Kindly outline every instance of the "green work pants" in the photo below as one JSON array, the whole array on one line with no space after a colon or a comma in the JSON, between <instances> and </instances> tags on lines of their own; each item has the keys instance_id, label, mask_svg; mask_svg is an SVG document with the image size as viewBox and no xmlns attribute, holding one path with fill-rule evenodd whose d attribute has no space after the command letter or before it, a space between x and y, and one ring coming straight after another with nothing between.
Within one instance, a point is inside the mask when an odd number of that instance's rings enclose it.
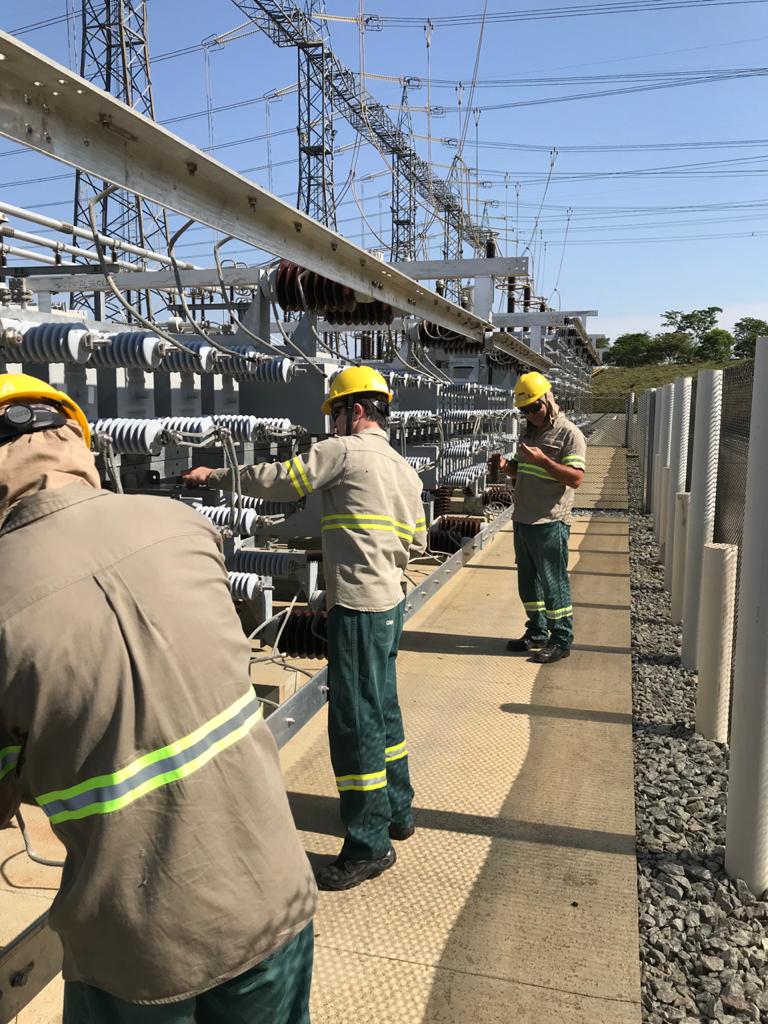
<instances>
[{"instance_id":1,"label":"green work pants","mask_svg":"<svg viewBox=\"0 0 768 1024\"><path fill-rule=\"evenodd\" d=\"M538 642L548 642L564 649L570 649L573 639L573 625L571 595L567 570L568 562L568 544L570 527L561 522L555 522L532 525L514 522L514 541L518 575L519 596L527 613L525 637Z\"/></svg>"},{"instance_id":2,"label":"green work pants","mask_svg":"<svg viewBox=\"0 0 768 1024\"><path fill-rule=\"evenodd\" d=\"M89 985L71 981L65 983L63 1024L310 1024L309 1001L313 961L313 927L311 922L295 937L266 959L242 974L195 997L172 1003L146 1005L127 1002Z\"/></svg>"},{"instance_id":3,"label":"green work pants","mask_svg":"<svg viewBox=\"0 0 768 1024\"><path fill-rule=\"evenodd\" d=\"M391 847L389 825L410 826L413 791L410 783L407 751L396 683L396 661L403 624L403 602L386 612L362 612L335 605L328 614L329 747L340 800L341 817L347 831L340 857L352 860L372 860L385 856Z\"/></svg>"}]
</instances>

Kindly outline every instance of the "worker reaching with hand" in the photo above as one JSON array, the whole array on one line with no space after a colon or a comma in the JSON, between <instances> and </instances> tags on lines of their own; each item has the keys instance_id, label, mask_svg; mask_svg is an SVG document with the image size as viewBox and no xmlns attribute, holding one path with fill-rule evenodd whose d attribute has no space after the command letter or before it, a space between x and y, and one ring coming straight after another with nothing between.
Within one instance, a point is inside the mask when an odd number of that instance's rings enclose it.
<instances>
[{"instance_id":1,"label":"worker reaching with hand","mask_svg":"<svg viewBox=\"0 0 768 1024\"><path fill-rule=\"evenodd\" d=\"M246 1024L307 1024L313 953L312 922L317 890L289 811L275 746L249 678L250 649L231 600L218 534L205 518L183 504L158 497L114 494L102 489L89 446L89 425L78 405L47 383L24 374L0 374L0 828L9 823L23 798L41 807L67 851L62 878L48 921L63 943L64 1024Z\"/></svg>"},{"instance_id":2,"label":"worker reaching with hand","mask_svg":"<svg viewBox=\"0 0 768 1024\"><path fill-rule=\"evenodd\" d=\"M347 890L393 866L397 857L390 840L405 840L414 833L407 747L396 688L396 661L403 624L403 573L409 559L426 549L426 531L419 476L390 445L385 431L392 395L382 374L367 366L346 368L334 378L321 410L332 419L337 435L314 444L305 457L297 456L284 462L239 468L240 482L244 494L281 501L300 499L315 491L321 492L322 508L321 528L328 621L329 746L346 836L339 857L317 874L320 889ZM198 466L184 474L185 483L228 490L233 488L232 471Z\"/></svg>"},{"instance_id":3,"label":"worker reaching with hand","mask_svg":"<svg viewBox=\"0 0 768 1024\"><path fill-rule=\"evenodd\" d=\"M568 657L573 639L573 617L568 571L568 544L574 492L582 482L586 464L586 441L581 431L560 412L547 379L537 371L520 375L515 387L515 401L526 422L513 460L492 455L489 465L512 477L514 488L514 541L520 598L528 615L524 636L509 641L506 648L513 652L537 651L532 660L546 665Z\"/></svg>"}]
</instances>

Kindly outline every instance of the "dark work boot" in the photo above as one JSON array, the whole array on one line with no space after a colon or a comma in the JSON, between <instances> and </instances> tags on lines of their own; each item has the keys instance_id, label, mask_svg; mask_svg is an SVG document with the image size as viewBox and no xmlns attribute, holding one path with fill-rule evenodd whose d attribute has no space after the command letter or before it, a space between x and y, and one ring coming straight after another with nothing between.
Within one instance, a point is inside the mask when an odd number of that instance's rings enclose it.
<instances>
[{"instance_id":1,"label":"dark work boot","mask_svg":"<svg viewBox=\"0 0 768 1024\"><path fill-rule=\"evenodd\" d=\"M390 838L396 841L405 841L413 835L415 831L415 827L413 824L407 825L397 825L393 823L389 827L389 834Z\"/></svg>"},{"instance_id":2,"label":"dark work boot","mask_svg":"<svg viewBox=\"0 0 768 1024\"><path fill-rule=\"evenodd\" d=\"M511 652L522 653L533 650L537 650L546 644L546 640L538 640L526 637L522 637L517 639L510 639L506 646L507 650Z\"/></svg>"},{"instance_id":3,"label":"dark work boot","mask_svg":"<svg viewBox=\"0 0 768 1024\"><path fill-rule=\"evenodd\" d=\"M550 664L570 656L570 650L551 644L546 646L535 654L531 660L534 662L542 664Z\"/></svg>"},{"instance_id":4,"label":"dark work boot","mask_svg":"<svg viewBox=\"0 0 768 1024\"><path fill-rule=\"evenodd\" d=\"M392 847L385 856L374 860L356 861L339 858L319 871L316 877L318 888L322 890L339 891L350 889L369 879L376 877L394 865L396 860L396 852Z\"/></svg>"}]
</instances>

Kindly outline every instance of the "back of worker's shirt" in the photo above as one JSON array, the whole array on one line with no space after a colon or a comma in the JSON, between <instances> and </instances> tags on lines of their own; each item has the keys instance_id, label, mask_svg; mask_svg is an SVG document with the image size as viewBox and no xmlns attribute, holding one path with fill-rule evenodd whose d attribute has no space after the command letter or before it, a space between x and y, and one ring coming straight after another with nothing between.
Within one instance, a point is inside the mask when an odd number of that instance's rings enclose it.
<instances>
[{"instance_id":1,"label":"back of worker's shirt","mask_svg":"<svg viewBox=\"0 0 768 1024\"><path fill-rule=\"evenodd\" d=\"M402 579L409 557L424 552L426 544L425 520L421 498L422 484L417 474L389 443L386 433L378 428L370 428L349 436L330 438L313 445L305 457L297 456L283 463L263 464L240 469L243 493L280 500L291 500L321 491L321 528L328 609L337 604L360 611L386 611L403 599ZM219 469L210 477L210 486L232 486L231 473Z\"/></svg>"},{"instance_id":2,"label":"back of worker's shirt","mask_svg":"<svg viewBox=\"0 0 768 1024\"><path fill-rule=\"evenodd\" d=\"M247 676L250 650L233 607L214 531L201 515L167 499L114 495L77 485L40 493L19 503L0 530L0 718L6 731L0 742L25 794L41 805L67 850L67 861L50 919L65 945L64 974L134 1002L173 1000L202 991L238 974L271 953L300 930L313 914L316 888L290 816L274 744Z\"/></svg>"},{"instance_id":3,"label":"back of worker's shirt","mask_svg":"<svg viewBox=\"0 0 768 1024\"><path fill-rule=\"evenodd\" d=\"M518 452L516 469L517 473L514 494L514 520L524 524L540 524L559 521L570 524L575 490L559 482L544 468L527 461L522 453ZM547 422L539 429L528 423L519 441L528 446L539 448L554 461L572 468L584 470L586 463L586 441L581 431L560 412L553 422Z\"/></svg>"}]
</instances>

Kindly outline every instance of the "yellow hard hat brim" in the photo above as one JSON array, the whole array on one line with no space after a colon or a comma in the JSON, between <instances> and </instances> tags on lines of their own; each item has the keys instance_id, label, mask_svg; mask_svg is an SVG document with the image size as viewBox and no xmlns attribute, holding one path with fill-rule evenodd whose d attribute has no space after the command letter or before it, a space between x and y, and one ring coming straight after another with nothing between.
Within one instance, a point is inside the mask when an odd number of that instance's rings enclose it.
<instances>
[{"instance_id":1,"label":"yellow hard hat brim","mask_svg":"<svg viewBox=\"0 0 768 1024\"><path fill-rule=\"evenodd\" d=\"M86 446L90 448L90 427L86 416L77 404L65 394L50 386L46 388L25 385L15 392L6 393L0 397L0 406L12 402L22 402L26 400L40 400L54 402L61 405L67 413L78 425L81 429Z\"/></svg>"}]
</instances>

